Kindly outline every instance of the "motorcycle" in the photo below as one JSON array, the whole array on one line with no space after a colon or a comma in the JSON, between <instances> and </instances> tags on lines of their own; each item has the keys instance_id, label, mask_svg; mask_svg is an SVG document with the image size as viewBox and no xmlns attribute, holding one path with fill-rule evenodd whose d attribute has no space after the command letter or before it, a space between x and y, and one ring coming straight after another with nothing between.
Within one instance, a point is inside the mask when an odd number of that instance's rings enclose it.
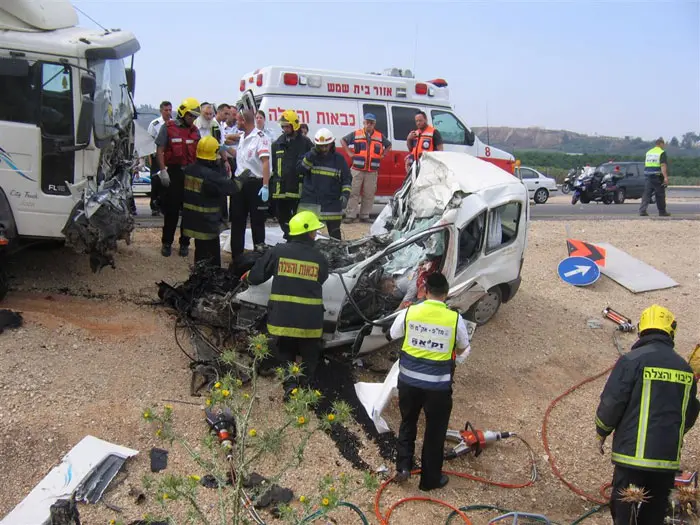
<instances>
[{"instance_id":1,"label":"motorcycle","mask_svg":"<svg viewBox=\"0 0 700 525\"><path fill-rule=\"evenodd\" d=\"M572 198L572 205L574 205L579 201L584 204L591 202L602 202L605 204L612 204L617 190L617 181L621 178L612 173L604 174L600 172L588 172L584 170L576 179L574 186L574 192Z\"/></svg>"},{"instance_id":2,"label":"motorcycle","mask_svg":"<svg viewBox=\"0 0 700 525\"><path fill-rule=\"evenodd\" d=\"M577 177L580 173L582 171L581 168L572 168L567 174L565 178L561 187L562 194L567 194L574 190L574 184Z\"/></svg>"}]
</instances>

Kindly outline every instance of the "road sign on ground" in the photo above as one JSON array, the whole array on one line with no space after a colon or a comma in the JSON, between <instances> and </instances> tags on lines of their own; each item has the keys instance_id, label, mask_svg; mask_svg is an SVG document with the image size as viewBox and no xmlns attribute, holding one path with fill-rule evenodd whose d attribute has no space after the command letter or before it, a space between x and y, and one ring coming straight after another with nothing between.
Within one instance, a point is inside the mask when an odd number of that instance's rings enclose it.
<instances>
[{"instance_id":1,"label":"road sign on ground","mask_svg":"<svg viewBox=\"0 0 700 525\"><path fill-rule=\"evenodd\" d=\"M600 270L597 264L593 261L585 257L569 257L562 260L558 266L558 275L564 281L575 286L587 286L597 281L600 276Z\"/></svg>"},{"instance_id":2,"label":"road sign on ground","mask_svg":"<svg viewBox=\"0 0 700 525\"><path fill-rule=\"evenodd\" d=\"M572 239L567 239L567 247L570 257L585 257L595 262L598 266L605 267L606 253L605 249L591 243L588 243L580 240Z\"/></svg>"}]
</instances>

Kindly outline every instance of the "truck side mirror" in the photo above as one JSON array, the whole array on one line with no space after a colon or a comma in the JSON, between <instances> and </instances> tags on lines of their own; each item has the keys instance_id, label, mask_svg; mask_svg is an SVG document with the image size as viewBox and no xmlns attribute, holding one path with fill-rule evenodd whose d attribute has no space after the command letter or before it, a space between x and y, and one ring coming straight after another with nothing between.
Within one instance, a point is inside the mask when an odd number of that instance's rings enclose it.
<instances>
[{"instance_id":1,"label":"truck side mirror","mask_svg":"<svg viewBox=\"0 0 700 525\"><path fill-rule=\"evenodd\" d=\"M86 95L93 99L96 89L96 81L94 77L90 75L82 75L80 81L80 87L81 95Z\"/></svg>"},{"instance_id":2,"label":"truck side mirror","mask_svg":"<svg viewBox=\"0 0 700 525\"><path fill-rule=\"evenodd\" d=\"M135 70L131 68L126 68L125 71L127 85L127 89L133 98L135 91L135 85L136 77Z\"/></svg>"},{"instance_id":3,"label":"truck side mirror","mask_svg":"<svg viewBox=\"0 0 700 525\"><path fill-rule=\"evenodd\" d=\"M76 138L76 147L80 148L84 148L89 145L91 136L93 130L94 108L94 100L85 95L82 98L82 103L77 125Z\"/></svg>"}]
</instances>

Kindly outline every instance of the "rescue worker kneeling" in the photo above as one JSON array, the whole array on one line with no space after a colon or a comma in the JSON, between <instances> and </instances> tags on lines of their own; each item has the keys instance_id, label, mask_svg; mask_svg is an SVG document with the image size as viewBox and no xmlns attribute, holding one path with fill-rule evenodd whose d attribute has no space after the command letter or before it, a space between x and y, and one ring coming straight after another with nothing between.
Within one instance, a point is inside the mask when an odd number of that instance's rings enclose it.
<instances>
[{"instance_id":1,"label":"rescue worker kneeling","mask_svg":"<svg viewBox=\"0 0 700 525\"><path fill-rule=\"evenodd\" d=\"M630 351L619 358L608 379L601 396L595 419L597 431L595 446L603 455L605 439L614 431L611 459L614 465L610 512L616 525L632 523L654 525L664 523L670 490L674 487L676 471L680 468L680 459L684 436L693 426L700 410L700 402L697 398L697 385L691 365L674 351L674 338L677 324L672 313L664 307L653 305L642 312L638 326L639 338ZM625 491L631 484L647 491L647 501L638 506L622 501Z\"/></svg>"},{"instance_id":2,"label":"rescue worker kneeling","mask_svg":"<svg viewBox=\"0 0 700 525\"><path fill-rule=\"evenodd\" d=\"M326 258L314 245L317 232L325 226L312 211L301 211L289 220L289 241L275 246L266 252L241 279L250 284L259 285L274 277L268 304L267 328L270 334L277 337L278 359L284 363L294 362L298 354L302 360L301 381L291 378L284 382L285 400L289 399L292 391L299 386L307 387L312 381L320 358L324 314L322 286L328 277L328 264Z\"/></svg>"},{"instance_id":3,"label":"rescue worker kneeling","mask_svg":"<svg viewBox=\"0 0 700 525\"><path fill-rule=\"evenodd\" d=\"M211 136L206 136L197 143L195 163L184 167L184 191L182 225L184 235L195 240L195 263L205 261L214 266L221 267L220 243L219 238L221 219L221 198L225 195L232 195L240 191L248 177L243 175L232 179L227 177L225 171L216 158L220 146L219 142Z\"/></svg>"},{"instance_id":4,"label":"rescue worker kneeling","mask_svg":"<svg viewBox=\"0 0 700 525\"><path fill-rule=\"evenodd\" d=\"M449 309L445 303L449 289L448 281L442 273L436 272L426 278L427 300L404 310L397 316L390 330L391 339L404 338L399 363L398 389L401 420L397 448L397 470L396 481L402 482L408 479L413 464L418 420L421 410L425 412L426 421L421 460L421 474L419 489L425 491L444 487L450 479L442 473L444 445L452 407L452 386L455 364L463 364L470 351L468 333L464 321L458 312ZM461 352L457 356L455 350Z\"/></svg>"}]
</instances>

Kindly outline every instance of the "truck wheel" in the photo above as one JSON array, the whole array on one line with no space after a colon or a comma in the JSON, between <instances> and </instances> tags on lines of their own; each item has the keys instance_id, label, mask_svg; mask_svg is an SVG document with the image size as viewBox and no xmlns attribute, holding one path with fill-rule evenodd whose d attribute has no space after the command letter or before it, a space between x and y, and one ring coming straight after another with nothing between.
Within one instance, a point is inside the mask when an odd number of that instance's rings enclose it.
<instances>
[{"instance_id":1,"label":"truck wheel","mask_svg":"<svg viewBox=\"0 0 700 525\"><path fill-rule=\"evenodd\" d=\"M549 191L545 188L539 188L535 193L533 198L534 200L537 204L543 204L547 202L549 195Z\"/></svg>"},{"instance_id":2,"label":"truck wheel","mask_svg":"<svg viewBox=\"0 0 700 525\"><path fill-rule=\"evenodd\" d=\"M617 204L623 204L625 200L626 194L626 193L624 188L620 188L616 191L614 201Z\"/></svg>"},{"instance_id":3,"label":"truck wheel","mask_svg":"<svg viewBox=\"0 0 700 525\"><path fill-rule=\"evenodd\" d=\"M481 326L488 322L497 312L502 302L502 293L500 287L496 286L487 291L489 292L481 298L468 309L464 316L467 319L474 322L479 326Z\"/></svg>"}]
</instances>

